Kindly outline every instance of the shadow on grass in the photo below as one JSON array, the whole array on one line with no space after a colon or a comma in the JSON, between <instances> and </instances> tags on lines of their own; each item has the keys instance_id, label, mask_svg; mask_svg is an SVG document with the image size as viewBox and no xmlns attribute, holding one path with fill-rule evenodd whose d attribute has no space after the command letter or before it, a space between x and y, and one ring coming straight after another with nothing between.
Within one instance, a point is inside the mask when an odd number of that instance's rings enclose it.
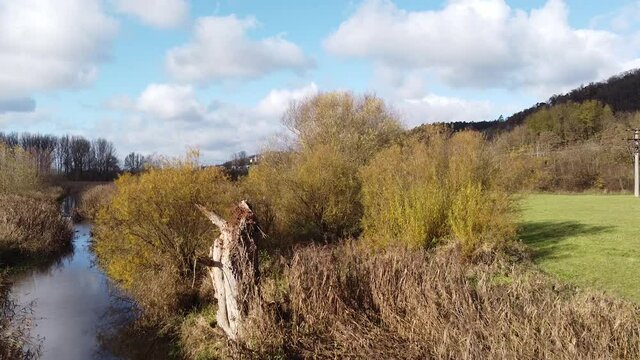
<instances>
[{"instance_id":1,"label":"shadow on grass","mask_svg":"<svg viewBox=\"0 0 640 360\"><path fill-rule=\"evenodd\" d=\"M564 242L567 238L578 236L601 234L612 230L614 226L596 226L588 225L575 221L542 221L540 222L527 222L520 225L520 239L526 244L530 246L534 249L536 258L559 258L567 256L566 252L577 248L576 244L569 244Z\"/></svg>"}]
</instances>

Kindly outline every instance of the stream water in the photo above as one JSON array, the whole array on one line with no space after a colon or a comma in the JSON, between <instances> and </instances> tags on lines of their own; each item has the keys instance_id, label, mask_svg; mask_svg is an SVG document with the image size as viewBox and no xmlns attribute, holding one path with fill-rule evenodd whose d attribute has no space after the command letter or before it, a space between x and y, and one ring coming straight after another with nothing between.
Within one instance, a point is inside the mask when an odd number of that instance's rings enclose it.
<instances>
[{"instance_id":1,"label":"stream water","mask_svg":"<svg viewBox=\"0 0 640 360\"><path fill-rule=\"evenodd\" d=\"M46 268L31 269L15 277L12 292L15 299L23 305L32 304L34 328L31 333L41 341L42 360L126 359L130 356L116 356L104 347L104 338L114 331L116 324L122 325L131 320L131 305L110 288L107 276L94 264L95 257L90 248L91 236L91 225L87 223L74 224L73 251ZM74 207L71 199L63 203L62 211L68 215Z\"/></svg>"},{"instance_id":2,"label":"stream water","mask_svg":"<svg viewBox=\"0 0 640 360\"><path fill-rule=\"evenodd\" d=\"M35 327L32 333L42 341L42 359L61 360L118 359L101 348L98 337L108 321L107 315L112 307L118 305L110 292L106 276L93 264L94 256L89 247L91 236L91 226L87 222L74 225L74 252L47 269L32 269L16 278L12 293L19 303L32 304L33 316Z\"/></svg>"}]
</instances>

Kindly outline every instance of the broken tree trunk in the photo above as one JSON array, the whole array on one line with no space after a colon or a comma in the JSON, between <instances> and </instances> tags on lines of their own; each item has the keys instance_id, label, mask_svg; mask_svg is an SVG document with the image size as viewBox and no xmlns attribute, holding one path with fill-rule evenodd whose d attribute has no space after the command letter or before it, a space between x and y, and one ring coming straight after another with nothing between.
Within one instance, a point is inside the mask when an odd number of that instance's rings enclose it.
<instances>
[{"instance_id":1,"label":"broken tree trunk","mask_svg":"<svg viewBox=\"0 0 640 360\"><path fill-rule=\"evenodd\" d=\"M211 262L208 268L215 291L218 307L216 318L218 324L231 340L236 340L242 337L241 323L247 314L252 300L258 295L258 281L259 277L256 244L264 235L258 226L253 212L247 202L243 200L235 208L231 219L227 221L200 205L196 205L201 212L219 229L220 235L214 242L210 249Z\"/></svg>"}]
</instances>

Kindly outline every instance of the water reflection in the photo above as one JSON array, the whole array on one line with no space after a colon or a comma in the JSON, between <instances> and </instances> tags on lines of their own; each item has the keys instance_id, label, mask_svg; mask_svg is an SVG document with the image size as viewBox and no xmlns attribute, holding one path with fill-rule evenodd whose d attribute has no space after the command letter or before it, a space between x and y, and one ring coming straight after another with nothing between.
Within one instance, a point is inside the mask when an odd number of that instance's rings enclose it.
<instances>
[{"instance_id":1,"label":"water reflection","mask_svg":"<svg viewBox=\"0 0 640 360\"><path fill-rule=\"evenodd\" d=\"M47 269L32 269L16 278L13 293L18 302L24 304L34 301L33 314L35 326L33 335L43 339L42 350L42 359L60 360L113 359L121 359L102 349L97 337L102 325L106 320L104 314L114 307L113 297L106 277L97 267L93 266L93 255L89 248L91 227L88 223L75 224L74 253Z\"/></svg>"}]
</instances>

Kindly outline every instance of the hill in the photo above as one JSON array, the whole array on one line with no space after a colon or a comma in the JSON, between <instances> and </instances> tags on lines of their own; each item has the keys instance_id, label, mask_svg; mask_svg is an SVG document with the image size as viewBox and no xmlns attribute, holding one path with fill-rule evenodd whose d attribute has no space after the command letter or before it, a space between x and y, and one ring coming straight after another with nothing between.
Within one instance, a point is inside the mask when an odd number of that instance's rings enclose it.
<instances>
[{"instance_id":1,"label":"hill","mask_svg":"<svg viewBox=\"0 0 640 360\"><path fill-rule=\"evenodd\" d=\"M587 85L583 85L565 94L555 95L551 96L547 102L538 103L528 108L513 114L505 119L499 119L490 121L468 122L453 122L448 124L455 132L464 129L472 129L486 133L490 136L504 130L509 130L523 123L526 118L533 113L542 108L570 102L580 103L590 100L596 100L606 105L609 105L614 112L631 112L640 110L640 69L634 69L612 77L604 81L598 82L593 82Z\"/></svg>"}]
</instances>

